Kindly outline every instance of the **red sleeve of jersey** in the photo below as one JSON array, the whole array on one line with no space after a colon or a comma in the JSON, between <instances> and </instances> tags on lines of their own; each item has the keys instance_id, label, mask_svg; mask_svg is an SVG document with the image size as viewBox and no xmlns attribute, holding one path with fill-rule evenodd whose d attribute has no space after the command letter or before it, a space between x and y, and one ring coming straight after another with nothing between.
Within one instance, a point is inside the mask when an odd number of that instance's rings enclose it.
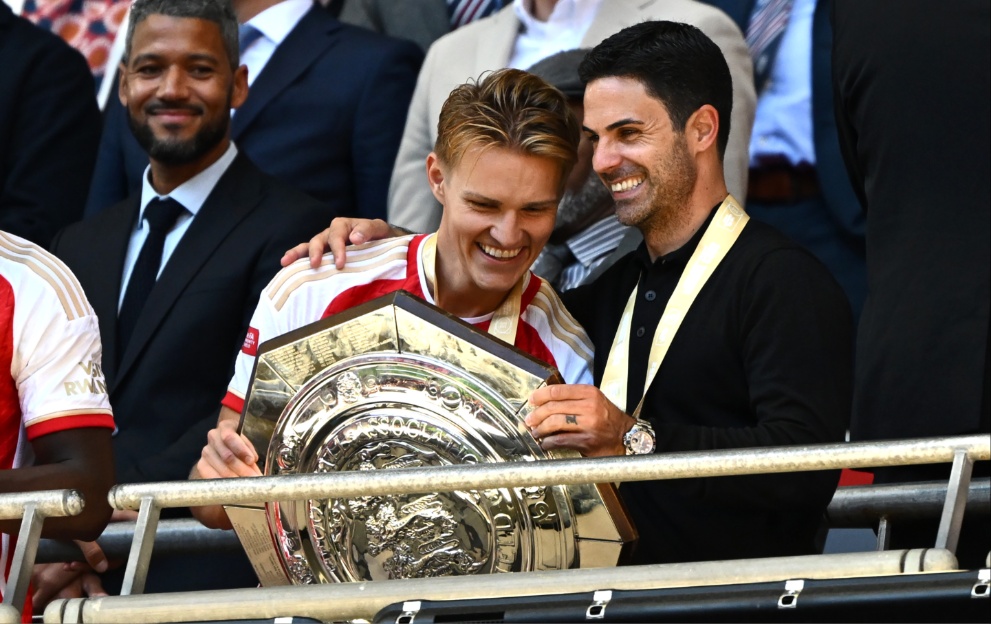
<instances>
[{"instance_id":1,"label":"red sleeve of jersey","mask_svg":"<svg viewBox=\"0 0 991 624\"><path fill-rule=\"evenodd\" d=\"M243 413L245 400L229 391L228 391L221 402L221 404L233 410L239 414Z\"/></svg>"},{"instance_id":2,"label":"red sleeve of jersey","mask_svg":"<svg viewBox=\"0 0 991 624\"><path fill-rule=\"evenodd\" d=\"M66 430L82 428L115 428L113 417L109 414L97 414L83 414L53 418L26 427L26 433L29 441L44 435Z\"/></svg>"}]
</instances>

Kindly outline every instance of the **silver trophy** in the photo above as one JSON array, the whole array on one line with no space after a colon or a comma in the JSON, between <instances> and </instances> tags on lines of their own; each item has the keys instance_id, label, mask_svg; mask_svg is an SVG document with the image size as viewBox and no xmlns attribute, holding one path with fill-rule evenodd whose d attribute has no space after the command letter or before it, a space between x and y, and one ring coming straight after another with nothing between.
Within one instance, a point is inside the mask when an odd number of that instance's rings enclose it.
<instances>
[{"instance_id":1,"label":"silver trophy","mask_svg":"<svg viewBox=\"0 0 991 624\"><path fill-rule=\"evenodd\" d=\"M263 456L265 475L374 470L579 457L576 452L544 451L523 425L529 395L542 385L561 382L556 369L407 293L399 291L261 344L240 427ZM263 585L360 581L615 565L637 536L612 484L577 486L530 487L299 501L273 501L260 508L227 506L228 513Z\"/></svg>"}]
</instances>

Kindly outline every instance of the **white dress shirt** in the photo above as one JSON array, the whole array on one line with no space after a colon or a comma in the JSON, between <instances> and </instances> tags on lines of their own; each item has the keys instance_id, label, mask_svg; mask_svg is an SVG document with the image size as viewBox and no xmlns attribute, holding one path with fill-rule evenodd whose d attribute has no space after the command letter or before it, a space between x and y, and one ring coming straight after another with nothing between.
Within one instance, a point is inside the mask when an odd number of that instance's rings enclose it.
<instances>
[{"instance_id":1,"label":"white dress shirt","mask_svg":"<svg viewBox=\"0 0 991 624\"><path fill-rule=\"evenodd\" d=\"M277 48L294 28L302 18L314 5L312 0L283 0L254 16L246 24L256 28L262 35L247 48L241 56L241 63L248 67L248 82L250 86L261 72Z\"/></svg>"},{"instance_id":2,"label":"white dress shirt","mask_svg":"<svg viewBox=\"0 0 991 624\"><path fill-rule=\"evenodd\" d=\"M195 217L221 177L233 161L239 150L231 142L225 153L215 162L192 178L180 185L167 195L159 195L152 186L150 180L150 166L144 171L138 220L131 234L124 263L118 305L118 312L122 304L132 272L149 231L144 215L146 207L154 198L163 199L170 197L180 203L188 212L181 214L165 239L158 277Z\"/></svg>"},{"instance_id":3,"label":"white dress shirt","mask_svg":"<svg viewBox=\"0 0 991 624\"><path fill-rule=\"evenodd\" d=\"M759 95L750 146L750 164L757 167L763 157L785 157L793 166L805 163L814 165L816 161L812 125L812 24L817 0L794 0L786 29L782 37L767 84Z\"/></svg>"},{"instance_id":4,"label":"white dress shirt","mask_svg":"<svg viewBox=\"0 0 991 624\"><path fill-rule=\"evenodd\" d=\"M508 67L526 70L539 61L558 52L579 48L600 7L602 0L558 0L551 14L546 22L537 20L526 7L531 4L532 0L514 0L513 9L522 26L521 30L516 39Z\"/></svg>"}]
</instances>

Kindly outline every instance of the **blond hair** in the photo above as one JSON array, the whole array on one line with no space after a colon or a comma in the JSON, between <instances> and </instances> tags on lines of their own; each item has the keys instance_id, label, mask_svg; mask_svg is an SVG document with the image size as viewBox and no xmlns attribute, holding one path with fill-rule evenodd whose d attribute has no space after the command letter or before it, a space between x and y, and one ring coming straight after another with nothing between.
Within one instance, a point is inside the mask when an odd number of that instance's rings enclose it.
<instances>
[{"instance_id":1,"label":"blond hair","mask_svg":"<svg viewBox=\"0 0 991 624\"><path fill-rule=\"evenodd\" d=\"M515 69L504 69L483 74L478 79L459 86L452 91L442 107L438 124L438 137L434 150L440 161L448 167L456 166L465 152L475 146L495 146L517 150L526 154L549 158L559 164L562 173L561 184L565 182L577 158L577 151L580 138L580 127L563 94L537 76Z\"/></svg>"}]
</instances>

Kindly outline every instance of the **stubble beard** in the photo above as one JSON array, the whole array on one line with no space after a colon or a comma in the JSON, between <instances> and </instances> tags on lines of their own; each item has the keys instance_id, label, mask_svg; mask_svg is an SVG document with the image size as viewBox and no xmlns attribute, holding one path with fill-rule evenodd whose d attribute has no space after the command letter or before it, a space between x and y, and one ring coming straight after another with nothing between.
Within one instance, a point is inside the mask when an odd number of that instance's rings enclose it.
<instances>
[{"instance_id":1,"label":"stubble beard","mask_svg":"<svg viewBox=\"0 0 991 624\"><path fill-rule=\"evenodd\" d=\"M617 201L616 214L622 224L639 228L646 238L649 233L655 232L662 235L666 232L677 232L690 221L688 205L698 178L698 168L688 152L684 141L680 141L663 161L646 173L645 183L651 182L651 193L635 204Z\"/></svg>"},{"instance_id":2,"label":"stubble beard","mask_svg":"<svg viewBox=\"0 0 991 624\"><path fill-rule=\"evenodd\" d=\"M148 122L138 122L133 115L128 114L128 124L138 143L152 159L166 165L179 166L194 162L208 153L224 140L227 135L230 123L230 114L221 114L199 129L191 139L182 139L160 138L155 135ZM230 109L231 94L228 95L225 111Z\"/></svg>"}]
</instances>

